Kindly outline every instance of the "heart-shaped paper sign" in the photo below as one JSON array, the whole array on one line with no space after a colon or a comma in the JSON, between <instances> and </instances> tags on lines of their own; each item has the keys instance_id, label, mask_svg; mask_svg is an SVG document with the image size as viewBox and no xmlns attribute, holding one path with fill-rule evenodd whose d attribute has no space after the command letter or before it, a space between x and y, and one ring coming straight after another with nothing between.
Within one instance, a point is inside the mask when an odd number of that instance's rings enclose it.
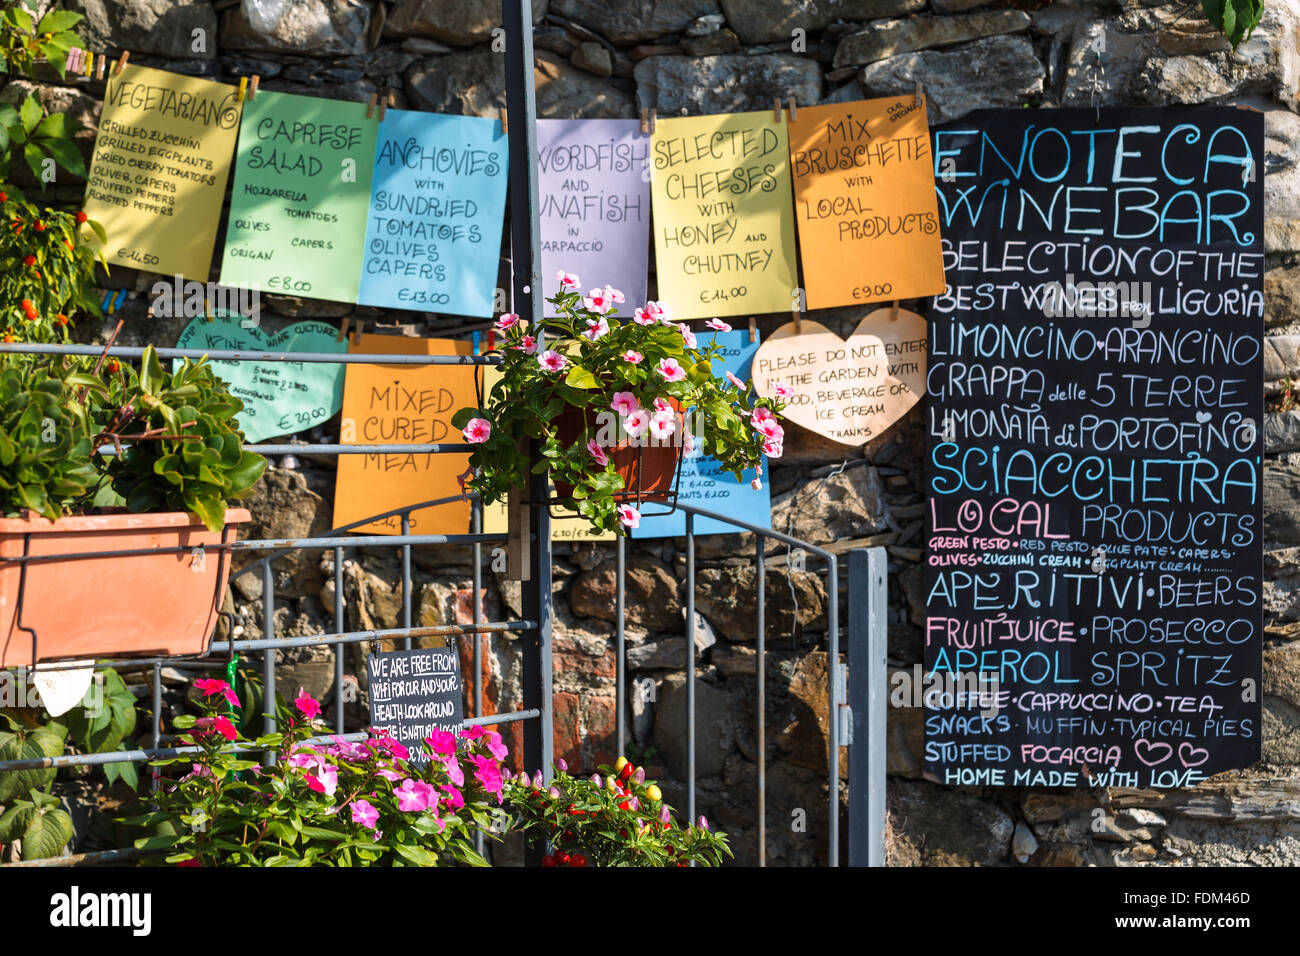
<instances>
[{"instance_id":1,"label":"heart-shaped paper sign","mask_svg":"<svg viewBox=\"0 0 1300 956\"><path fill-rule=\"evenodd\" d=\"M782 415L794 423L843 444L858 446L880 435L916 403L925 390L927 331L925 320L914 312L882 307L865 316L847 341L819 323L802 320L802 334L796 334L793 322L782 326L760 346L752 362L752 378L760 396L775 397L774 385L779 382L794 390Z\"/></svg>"},{"instance_id":2,"label":"heart-shaped paper sign","mask_svg":"<svg viewBox=\"0 0 1300 956\"><path fill-rule=\"evenodd\" d=\"M341 410L344 375L343 364L309 362L245 361L212 361L216 374L230 385L230 391L245 404L237 419L248 441L257 442L269 437L296 433L324 421ZM235 350L253 352L311 352L345 354L349 348L346 339L339 341L337 329L326 323L309 321L292 324L272 335L265 335L259 326L243 327L244 318L219 316L210 320L201 316L188 324L178 338L177 348L208 350Z\"/></svg>"}]
</instances>

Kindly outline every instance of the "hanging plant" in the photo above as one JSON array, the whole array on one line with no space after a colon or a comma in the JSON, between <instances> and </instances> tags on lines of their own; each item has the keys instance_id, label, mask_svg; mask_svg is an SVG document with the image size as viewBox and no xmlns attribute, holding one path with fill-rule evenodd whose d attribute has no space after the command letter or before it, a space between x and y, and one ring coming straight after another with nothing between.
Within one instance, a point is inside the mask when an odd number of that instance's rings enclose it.
<instances>
[{"instance_id":1,"label":"hanging plant","mask_svg":"<svg viewBox=\"0 0 1300 956\"><path fill-rule=\"evenodd\" d=\"M481 407L459 408L452 422L475 448L463 483L489 504L503 499L512 488L524 488L529 474L549 472L561 496L560 504L589 520L597 528L624 533L640 524L642 502L668 499L676 462L683 453L711 455L741 482L746 471L755 471L754 484L760 484L764 458L782 454L783 429L778 420L784 401L756 396L752 384L728 373L724 380L715 376L712 362L719 352L716 346L700 347L689 326L674 322L668 305L649 301L627 320L616 318L623 294L607 286L581 294L577 276L558 272L561 290L551 301L558 314L533 327L513 313L502 316L496 327L502 335L500 376ZM528 460L528 440L538 441L540 461ZM730 331L726 323L714 318L707 325L715 331Z\"/></svg>"}]
</instances>

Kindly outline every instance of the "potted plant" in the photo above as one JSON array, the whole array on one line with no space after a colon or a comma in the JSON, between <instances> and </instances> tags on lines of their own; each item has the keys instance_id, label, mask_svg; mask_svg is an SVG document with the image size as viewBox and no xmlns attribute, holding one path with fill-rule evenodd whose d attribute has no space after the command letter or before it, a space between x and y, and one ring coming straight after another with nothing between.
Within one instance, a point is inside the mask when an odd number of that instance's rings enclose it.
<instances>
[{"instance_id":1,"label":"potted plant","mask_svg":"<svg viewBox=\"0 0 1300 956\"><path fill-rule=\"evenodd\" d=\"M751 384L731 375L719 380L711 367L717 346L700 347L688 325L674 322L668 305L649 301L627 320L617 319L616 306L625 300L621 292L606 286L581 294L578 277L560 271L560 292L551 300L558 314L534 328L514 314L503 315L495 326L501 334L499 377L481 408L459 408L452 421L475 448L464 483L490 504L525 484L529 473L550 472L563 506L588 519L596 528L624 532L639 525L644 502L670 500L681 454L703 453L715 458L740 481L750 468L761 482L763 458L781 455L783 434L778 418L785 396L757 397ZM529 461L528 441L537 441L542 460ZM714 318L707 323L712 330L730 331L726 323Z\"/></svg>"},{"instance_id":2,"label":"potted plant","mask_svg":"<svg viewBox=\"0 0 1300 956\"><path fill-rule=\"evenodd\" d=\"M138 654L191 654L203 652L215 627L230 565L228 553L207 549L233 539L235 526L250 519L247 510L226 510L226 501L249 491L266 466L262 457L246 452L234 417L242 408L206 361L186 362L168 373L150 346L139 369L102 354L97 360L54 355L0 353L0 666L31 665L39 661ZM77 235L86 215L38 208L10 187L0 189L0 278L0 337L6 342L68 342L72 316L79 310L97 312L92 291L95 257Z\"/></svg>"}]
</instances>

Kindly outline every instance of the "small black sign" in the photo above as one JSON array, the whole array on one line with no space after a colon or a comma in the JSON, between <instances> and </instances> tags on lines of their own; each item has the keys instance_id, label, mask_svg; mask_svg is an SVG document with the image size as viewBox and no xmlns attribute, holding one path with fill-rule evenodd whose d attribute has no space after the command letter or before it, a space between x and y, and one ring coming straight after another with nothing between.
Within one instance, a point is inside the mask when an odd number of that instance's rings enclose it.
<instances>
[{"instance_id":1,"label":"small black sign","mask_svg":"<svg viewBox=\"0 0 1300 956\"><path fill-rule=\"evenodd\" d=\"M410 759L417 764L427 762L424 741L434 730L457 731L463 725L462 681L458 656L454 648L426 648L373 654L367 658L372 726L386 729L410 751Z\"/></svg>"}]
</instances>

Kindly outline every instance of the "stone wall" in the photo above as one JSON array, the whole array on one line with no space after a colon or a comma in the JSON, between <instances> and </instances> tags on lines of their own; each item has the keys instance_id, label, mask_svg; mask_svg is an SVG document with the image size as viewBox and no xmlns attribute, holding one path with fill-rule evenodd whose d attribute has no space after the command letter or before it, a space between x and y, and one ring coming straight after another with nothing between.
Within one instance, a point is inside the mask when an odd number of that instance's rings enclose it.
<instances>
[{"instance_id":1,"label":"stone wall","mask_svg":"<svg viewBox=\"0 0 1300 956\"><path fill-rule=\"evenodd\" d=\"M1262 27L1236 54L1204 21L1197 3L1103 0L537 0L535 35L537 98L543 117L629 117L650 106L663 115L770 108L775 95L806 104L911 92L919 79L928 95L931 122L952 120L975 108L1233 103L1266 112L1269 371L1266 488L1267 570L1263 764L1186 791L968 791L942 787L920 779L921 720L916 710L890 711L890 860L894 864L1035 865L1300 862L1300 451L1300 411L1290 411L1300 370L1300 118L1296 117L1300 0L1267 0ZM359 101L390 87L400 107L495 116L504 104L503 59L493 46L500 11L496 0L261 0L255 7L284 14L260 33L234 0L69 0L88 15L85 33L95 51L131 49L132 62L227 80L259 72L262 88ZM890 660L901 669L921 660L924 438L919 407L880 439L850 450L790 426L784 458L772 467L773 527L819 544L888 546ZM824 862L826 822L826 586L817 575L791 569L783 547L768 554L768 849L773 864ZM699 809L731 832L740 862L756 860L753 542L742 536L701 539L697 608ZM584 769L614 756L613 546L556 545L555 753ZM636 756L665 778L668 800L683 802L684 552L681 540L633 543L629 551L628 646L631 677L655 686L653 702L634 694L628 721ZM304 455L275 461L251 500L257 536L307 535L329 529L333 489L332 460ZM278 563L276 633L282 636L332 630L333 557L312 554ZM399 569L391 553L347 551L343 568L348 628L393 627L400 621ZM418 619L425 624L468 620L471 557L466 549L415 549ZM433 334L455 329L456 318L266 296L271 330L296 317L355 318L393 334ZM518 705L520 659L510 640L491 639L482 677L488 708ZM324 692L333 684L328 652L308 649L283 653L283 685ZM128 300L124 344L174 342L179 323L144 318L145 301ZM260 636L261 583L251 575L236 581L231 598L246 637ZM102 85L52 86L50 103L95 124ZM518 587L488 574L484 607L489 618L518 613ZM847 335L862 311L840 308L812 317ZM108 283L143 293L154 278L121 269ZM79 203L81 185L62 181L53 188L59 201ZM365 679L359 648L353 648L348 679ZM334 422L300 438L332 441ZM15 80L0 95L10 102L29 85ZM772 315L758 320L765 334L785 320ZM105 336L107 325L81 329L89 341Z\"/></svg>"}]
</instances>

